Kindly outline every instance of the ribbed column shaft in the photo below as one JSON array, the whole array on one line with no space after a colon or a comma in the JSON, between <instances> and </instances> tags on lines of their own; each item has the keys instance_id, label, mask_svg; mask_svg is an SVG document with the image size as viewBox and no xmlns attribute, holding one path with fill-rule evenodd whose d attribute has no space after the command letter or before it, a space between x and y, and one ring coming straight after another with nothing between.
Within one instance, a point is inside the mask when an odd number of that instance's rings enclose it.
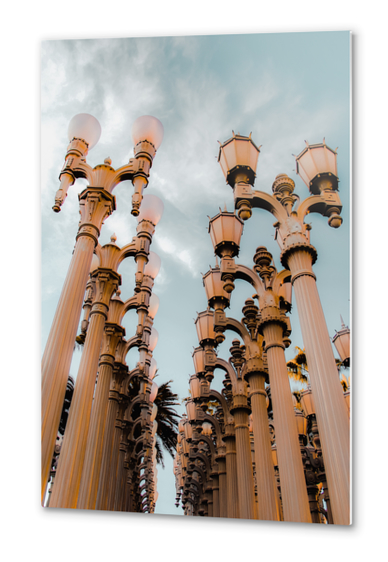
<instances>
[{"instance_id":1,"label":"ribbed column shaft","mask_svg":"<svg viewBox=\"0 0 388 562\"><path fill-rule=\"evenodd\" d=\"M249 432L249 412L247 408L234 407L232 411L235 423L236 446L237 464L238 486L239 510L239 516L243 519L255 519L255 506L254 483L252 462Z\"/></svg>"},{"instance_id":2,"label":"ribbed column shaft","mask_svg":"<svg viewBox=\"0 0 388 562\"><path fill-rule=\"evenodd\" d=\"M213 517L213 493L211 487L210 489L208 488L206 492L207 504L208 511L208 515L209 517Z\"/></svg>"},{"instance_id":3,"label":"ribbed column shaft","mask_svg":"<svg viewBox=\"0 0 388 562\"><path fill-rule=\"evenodd\" d=\"M120 511L126 511L126 505L127 495L126 497L127 489L127 484L128 468L128 464L125 460L125 454L124 458L123 469L121 487L120 501L119 508Z\"/></svg>"},{"instance_id":4,"label":"ribbed column shaft","mask_svg":"<svg viewBox=\"0 0 388 562\"><path fill-rule=\"evenodd\" d=\"M114 434L114 438L112 447L111 466L109 477L107 508L108 510L113 511L114 510L115 502L116 487L118 478L119 468L120 446L120 441L122 430L122 425L121 421L117 419L115 423Z\"/></svg>"},{"instance_id":5,"label":"ribbed column shaft","mask_svg":"<svg viewBox=\"0 0 388 562\"><path fill-rule=\"evenodd\" d=\"M79 368L65 434L58 466L55 485L53 491L51 502L51 507L76 508L80 483L89 427L99 355L106 316L99 312L93 312L91 316L88 332Z\"/></svg>"},{"instance_id":6,"label":"ribbed column shaft","mask_svg":"<svg viewBox=\"0 0 388 562\"><path fill-rule=\"evenodd\" d=\"M261 373L250 373L248 377L251 397L252 418L253 428L256 473L257 489L258 519L263 520L280 520L277 501L277 489L272 458L271 445L268 420L265 386L265 375Z\"/></svg>"},{"instance_id":7,"label":"ribbed column shaft","mask_svg":"<svg viewBox=\"0 0 388 562\"><path fill-rule=\"evenodd\" d=\"M123 494L124 474L124 465L125 451L121 446L119 450L118 466L117 473L117 477L115 489L115 495L113 511L121 511L122 499Z\"/></svg>"},{"instance_id":8,"label":"ribbed column shaft","mask_svg":"<svg viewBox=\"0 0 388 562\"><path fill-rule=\"evenodd\" d=\"M118 402L116 392L114 396L110 397L108 401L107 413L106 418L103 444L102 449L102 456L100 478L95 508L101 510L106 510L108 503L109 478L112 467L112 456L115 422L118 411Z\"/></svg>"},{"instance_id":9,"label":"ribbed column shaft","mask_svg":"<svg viewBox=\"0 0 388 562\"><path fill-rule=\"evenodd\" d=\"M220 510L219 517L227 517L227 482L226 465L226 461L225 457L218 457L217 459L219 478L219 502Z\"/></svg>"},{"instance_id":10,"label":"ribbed column shaft","mask_svg":"<svg viewBox=\"0 0 388 562\"><path fill-rule=\"evenodd\" d=\"M94 399L83 467L78 500L77 507L81 509L95 509L102 461L102 451L105 428L106 428L106 418L109 395L109 389L113 371L113 365L106 363L101 364L100 360L99 374Z\"/></svg>"},{"instance_id":11,"label":"ribbed column shaft","mask_svg":"<svg viewBox=\"0 0 388 562\"><path fill-rule=\"evenodd\" d=\"M350 523L350 444L349 417L340 382L329 335L314 276L311 275L312 267L312 259L309 253L303 250L293 253L288 259L288 263L292 276L300 323L309 369L310 380L314 401L330 497L331 506L334 523L346 525Z\"/></svg>"},{"instance_id":12,"label":"ribbed column shaft","mask_svg":"<svg viewBox=\"0 0 388 562\"><path fill-rule=\"evenodd\" d=\"M276 442L282 497L284 521L303 522L311 522L308 498L296 424L293 404L284 352L283 339L283 326L274 322L264 324L263 333L266 347L272 398Z\"/></svg>"},{"instance_id":13,"label":"ribbed column shaft","mask_svg":"<svg viewBox=\"0 0 388 562\"><path fill-rule=\"evenodd\" d=\"M93 253L95 246L95 240L88 236L80 236L77 241L52 324L42 360L42 393L41 397L42 419L41 453L42 457L42 502L45 493L61 415L78 326Z\"/></svg>"},{"instance_id":14,"label":"ribbed column shaft","mask_svg":"<svg viewBox=\"0 0 388 562\"><path fill-rule=\"evenodd\" d=\"M212 479L213 501L213 517L220 517L220 509L219 488L219 478L218 474L213 473L212 475Z\"/></svg>"},{"instance_id":15,"label":"ribbed column shaft","mask_svg":"<svg viewBox=\"0 0 388 562\"><path fill-rule=\"evenodd\" d=\"M236 449L235 436L229 435L223 439L226 445L226 455L227 487L227 518L239 518L239 510L238 487L237 468Z\"/></svg>"}]
</instances>

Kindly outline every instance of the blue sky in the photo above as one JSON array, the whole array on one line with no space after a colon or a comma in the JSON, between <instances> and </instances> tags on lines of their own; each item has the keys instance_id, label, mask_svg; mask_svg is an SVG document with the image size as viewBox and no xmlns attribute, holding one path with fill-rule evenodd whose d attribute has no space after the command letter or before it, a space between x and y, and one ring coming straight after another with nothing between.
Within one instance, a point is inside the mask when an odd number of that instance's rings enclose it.
<instances>
[{"instance_id":1,"label":"blue sky","mask_svg":"<svg viewBox=\"0 0 388 562\"><path fill-rule=\"evenodd\" d=\"M77 195L86 185L81 181L73 185L59 215L51 210L67 145L67 126L74 113L92 113L101 123L102 133L99 143L88 154L88 164L97 165L109 155L113 167L120 168L132 155L131 126L138 116L150 113L162 121L165 133L163 142L155 158L147 193L154 193L164 201L165 211L155 233L152 249L161 257L162 267L153 289L160 299L160 308L154 322L160 336L154 354L159 370L158 383L173 379L173 388L181 400L188 395L188 380L193 371L191 353L197 342L194 319L207 305L201 274L216 263L208 230L208 218L218 213L219 207L233 210L232 190L225 181L217 160L219 141L226 141L234 131L252 137L257 146L261 145L255 189L269 192L277 173L287 173L297 182L295 191L303 200L308 194L307 188L295 172L294 154L299 154L307 141L312 144L326 139L328 146L338 149L338 170L344 222L339 230L329 229L326 218L310 214L312 242L318 250L318 261L314 268L330 335L340 328L340 313L348 326L350 322L350 70L349 63L350 35L348 31L328 32L83 40L43 41L41 53L41 127L42 297L42 352L70 260L79 221ZM274 239L273 216L256 209L252 218L245 223L238 262L251 266L255 247L264 244L271 252L280 271L279 249ZM105 221L100 239L104 245L115 232L118 246L128 243L135 234L136 220L130 215L132 186L129 181L116 187L117 211ZM182 514L174 505L175 492L172 465L166 454L166 470L159 468L157 513ZM253 288L239 281L228 314L240 319L243 302L253 294ZM123 279L121 298L126 299L133 294L135 265L127 260L119 269ZM291 314L292 344L286 356L293 357L295 345L303 347L295 303ZM124 322L128 336L133 333L137 319L135 313L129 313ZM233 333L219 349L219 355L227 360ZM71 372L76 377L80 355L75 352ZM137 357L132 354L126 359L130 368L134 367Z\"/></svg>"}]
</instances>

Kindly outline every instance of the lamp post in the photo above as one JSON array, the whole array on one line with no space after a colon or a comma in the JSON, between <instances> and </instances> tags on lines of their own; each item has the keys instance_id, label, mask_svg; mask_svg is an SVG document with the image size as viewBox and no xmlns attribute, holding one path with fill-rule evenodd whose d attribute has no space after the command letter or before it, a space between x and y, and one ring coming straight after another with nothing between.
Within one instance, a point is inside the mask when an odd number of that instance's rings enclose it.
<instances>
[{"instance_id":1,"label":"lamp post","mask_svg":"<svg viewBox=\"0 0 388 562\"><path fill-rule=\"evenodd\" d=\"M252 411L253 429L255 444L255 457L256 469L261 476L257 481L259 511L257 515L259 519L278 520L279 516L277 511L275 483L271 459L270 443L268 431L264 384L268 376L263 367L260 347L255 340L255 330L250 332L240 323L225 317L224 308L229 306L230 296L225 287L230 290L233 285L233 277L229 276L225 285L221 279L221 271L217 265L215 269L211 268L203 277L203 280L209 305L215 309L214 316L214 323L217 341L221 342L223 338L223 331L228 329L237 332L244 341L247 351L244 358L245 366L242 371L245 379L249 384L249 392ZM219 214L217 222L211 219L209 230L214 233L214 224L224 226L225 217L228 222L239 226L238 219L224 212ZM220 237L211 236L214 244L215 241L217 252L226 247L220 240L226 232L226 228L220 228ZM236 251L239 246L238 233L234 240ZM244 314L248 314L248 300L243 310ZM231 352L237 352L236 346L232 346ZM232 262L232 258L228 258L228 262Z\"/></svg>"},{"instance_id":2,"label":"lamp post","mask_svg":"<svg viewBox=\"0 0 388 562\"><path fill-rule=\"evenodd\" d=\"M281 250L281 263L289 271L297 303L302 334L308 360L312 388L315 404L332 503L333 516L335 524L349 524L350 520L350 442L348 416L324 315L318 293L312 267L317 258L317 252L310 242L310 225L304 223L307 213L316 212L328 217L328 225L337 229L343 221L340 215L342 207L338 193L338 183L336 159L336 153L324 143L309 145L296 157L297 172L309 188L311 195L294 208L298 197L294 193L294 181L285 174L278 174L272 186L273 195L253 190L254 176L259 150L249 137L235 136L219 148L219 160L227 182L233 188L235 209L241 219L248 220L252 215L252 208L263 208L275 216L275 237ZM234 146L235 160L229 161L230 145ZM225 280L228 281L228 272L225 266ZM239 150L241 144L246 150ZM251 145L248 151L247 144Z\"/></svg>"},{"instance_id":3,"label":"lamp post","mask_svg":"<svg viewBox=\"0 0 388 562\"><path fill-rule=\"evenodd\" d=\"M252 519L256 518L255 508L253 472L251 458L249 430L249 416L251 409L248 403L248 397L247 384L239 374L235 372L231 364L218 358L214 351L218 341L223 340L223 335L217 326L217 333L215 327L216 313L208 310L197 315L196 323L198 338L200 345L204 350L204 364L207 378L211 383L214 369L220 368L227 373L232 384L233 405L229 408L234 420L238 484L239 517L247 519ZM224 244L222 249L230 255L234 250L230 253L231 245ZM228 319L233 326L234 331L238 330L232 320ZM226 329L227 325L224 321L221 328ZM233 345L230 351L232 356L235 349ZM220 318L224 312L219 310Z\"/></svg>"},{"instance_id":4,"label":"lamp post","mask_svg":"<svg viewBox=\"0 0 388 562\"><path fill-rule=\"evenodd\" d=\"M115 425L120 405L120 394L121 386L128 377L128 367L122 363L115 362L110 383L108 399L107 411L106 415L101 457L101 465L95 509L99 509L106 510L108 505L109 489L110 478L116 465L113 460L115 457L114 437L115 433Z\"/></svg>"},{"instance_id":5,"label":"lamp post","mask_svg":"<svg viewBox=\"0 0 388 562\"><path fill-rule=\"evenodd\" d=\"M309 386L301 392L300 397L301 405L308 421L308 430L312 437L312 444L314 451L308 450L310 463L316 472L318 481L322 484L325 503L327 512L326 517L329 524L334 523L333 519L330 499L325 467L323 460L322 454L320 437L316 418L315 407L311 386Z\"/></svg>"},{"instance_id":6,"label":"lamp post","mask_svg":"<svg viewBox=\"0 0 388 562\"><path fill-rule=\"evenodd\" d=\"M95 509L102 461L104 434L111 426L107 424L107 412L109 401L109 391L114 371L116 351L125 334L125 330L121 325L123 316L131 309L138 309L143 301L138 292L124 303L119 297L119 291L116 291L116 296L111 299L108 314L108 320L105 325L98 370L98 378L94 396L94 400L87 440L85 459L83 466L77 507L82 509Z\"/></svg>"},{"instance_id":7,"label":"lamp post","mask_svg":"<svg viewBox=\"0 0 388 562\"><path fill-rule=\"evenodd\" d=\"M60 175L60 187L55 196L54 212L59 212L67 194L67 190L77 178L86 178L89 185L79 195L80 213L81 217L72 258L57 307L42 359L42 487L42 502L44 497L64 396L82 304L94 250L97 246L101 228L104 221L115 209L115 198L112 192L115 186L125 180L131 180L134 186L133 206L132 213L138 215L144 187L146 187L152 162L163 136L163 125L153 117L138 119L134 125L135 158L130 159L128 164L116 170L112 168L110 159L106 159L104 163L93 168L87 164L86 159L89 150L98 142L101 130L99 123L93 116L86 114L79 114L71 120L68 131L69 141L65 162Z\"/></svg>"},{"instance_id":8,"label":"lamp post","mask_svg":"<svg viewBox=\"0 0 388 562\"><path fill-rule=\"evenodd\" d=\"M222 303L230 304L228 298L221 299L221 291L219 287L217 299L212 285L204 278L204 282L210 306L218 301L218 308L215 312L215 332L223 331L227 326L244 335L244 343L247 349L246 358L246 378L251 386L252 406L256 407L252 417L255 443L255 460L261 476L257 481L258 493L259 519L279 520L276 497L276 487L271 460L270 444L266 419L266 409L264 385L266 375L263 368L260 349L257 341L259 332L264 338L271 384L273 391L274 415L278 422L278 451L280 476L283 486L283 507L285 520L307 522L311 521L302 463L300 455L298 437L292 421L294 417L292 400L289 386L286 362L284 355L285 341L290 332L289 319L284 315L290 306L288 293L290 272L286 270L278 273L272 264L272 255L263 247L257 248L254 258L256 271L234 263L234 256L238 254L242 230L241 220L232 213L224 211L209 220L209 229L215 252L221 259L221 278L224 282L222 290L231 293L234 288L235 278L246 280L254 286L259 296L260 314L252 301L247 301L243 311L246 316L244 320L248 331L224 316ZM227 145L238 145L240 138L235 136ZM245 139L243 147L246 153L246 142L251 139ZM234 176L229 174L228 180L233 181ZM239 178L242 173L239 168Z\"/></svg>"}]
</instances>

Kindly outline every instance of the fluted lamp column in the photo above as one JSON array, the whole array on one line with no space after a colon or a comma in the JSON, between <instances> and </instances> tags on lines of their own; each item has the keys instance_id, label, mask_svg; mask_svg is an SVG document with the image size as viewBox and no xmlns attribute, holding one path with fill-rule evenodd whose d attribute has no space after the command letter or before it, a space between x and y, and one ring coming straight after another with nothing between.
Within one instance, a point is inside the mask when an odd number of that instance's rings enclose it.
<instances>
[{"instance_id":1,"label":"fluted lamp column","mask_svg":"<svg viewBox=\"0 0 388 562\"><path fill-rule=\"evenodd\" d=\"M306 142L306 147L296 158L296 170L310 190L311 196L298 204L297 208L293 209L295 202L300 199L294 194L294 181L285 174L278 174L272 187L273 195L252 189L253 182L248 173L245 181L228 176L229 165L222 168L227 181L233 189L235 207L240 218L247 221L252 215L252 207L261 208L272 213L277 220L274 224L276 231L275 237L281 249L281 264L290 271L309 368L312 390L314 395L327 476L331 494L333 515L335 524L350 524L350 440L348 414L337 372L333 351L316 285L312 266L318 256L316 250L310 243L311 225L303 223L307 214L316 212L328 218L329 227L338 228L342 222L340 214L342 206L338 193L337 154L324 143L320 144L310 145ZM252 167L249 160L237 158L237 164L243 168ZM219 160L220 164L224 148L221 144ZM236 138L235 142L250 142L247 136L245 141Z\"/></svg>"},{"instance_id":2,"label":"fluted lamp column","mask_svg":"<svg viewBox=\"0 0 388 562\"><path fill-rule=\"evenodd\" d=\"M116 296L111 299L108 315L108 321L105 325L98 370L98 380L96 386L85 455L77 507L81 509L95 509L102 461L104 434L108 424L106 418L109 400L109 390L113 374L116 350L119 343L125 335L125 330L119 325L121 313L125 303L119 299L118 290Z\"/></svg>"},{"instance_id":3,"label":"fluted lamp column","mask_svg":"<svg viewBox=\"0 0 388 562\"><path fill-rule=\"evenodd\" d=\"M128 366L116 362L114 366L109 388L107 412L105 419L105 426L103 438L100 476L99 481L95 509L103 510L107 509L109 485L109 476L112 469L113 442L114 438L115 424L118 413L120 396L120 391L121 385L128 374Z\"/></svg>"},{"instance_id":4,"label":"fluted lamp column","mask_svg":"<svg viewBox=\"0 0 388 562\"><path fill-rule=\"evenodd\" d=\"M117 184L125 180L131 180L135 189L134 214L138 214L144 188L148 182L149 173L156 150L163 137L163 126L154 116L147 119L140 118L135 123L135 158L130 159L128 164L116 170L110 166L110 159L106 159L103 164L92 169L86 162L85 158L89 150L98 142L101 132L101 128L97 120L89 114L78 114L70 121L68 132L70 143L60 177L60 187L55 196L54 211L59 212L66 197L68 189L78 177L88 179L89 185L79 196L81 218L76 238L76 242L68 272L64 283L42 359L42 474L41 478L43 503L58 426L71 362L84 295L92 260L93 252L97 244L103 222L115 209L115 198L111 192Z\"/></svg>"},{"instance_id":5,"label":"fluted lamp column","mask_svg":"<svg viewBox=\"0 0 388 562\"><path fill-rule=\"evenodd\" d=\"M58 471L51 501L51 507L76 507L81 477L93 398L93 392L95 384L101 341L109 307L109 302L113 293L117 288L120 282L120 276L110 269L100 268L93 273L96 277L96 297L90 315L90 322L77 377L72 405L69 415L68 425L63 445L63 453L58 464Z\"/></svg>"}]
</instances>

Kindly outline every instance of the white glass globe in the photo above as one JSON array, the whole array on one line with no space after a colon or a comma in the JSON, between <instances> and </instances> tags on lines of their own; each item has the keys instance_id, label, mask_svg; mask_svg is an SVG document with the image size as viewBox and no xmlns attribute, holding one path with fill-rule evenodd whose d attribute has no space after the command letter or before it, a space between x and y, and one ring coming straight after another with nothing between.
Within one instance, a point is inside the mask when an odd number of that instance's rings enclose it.
<instances>
[{"instance_id":1,"label":"white glass globe","mask_svg":"<svg viewBox=\"0 0 388 562\"><path fill-rule=\"evenodd\" d=\"M150 398L150 402L153 403L156 398L158 391L158 385L154 382L153 381L151 388Z\"/></svg>"},{"instance_id":2,"label":"white glass globe","mask_svg":"<svg viewBox=\"0 0 388 562\"><path fill-rule=\"evenodd\" d=\"M161 265L161 261L160 257L154 252L152 250L149 254L149 258L148 262L145 266L144 271L144 275L152 277L154 279L156 278L159 272Z\"/></svg>"},{"instance_id":3,"label":"white glass globe","mask_svg":"<svg viewBox=\"0 0 388 562\"><path fill-rule=\"evenodd\" d=\"M159 337L158 331L153 327L151 331L150 337L149 340L149 351L153 352L152 351L155 349L158 339L158 335Z\"/></svg>"},{"instance_id":4,"label":"white glass globe","mask_svg":"<svg viewBox=\"0 0 388 562\"><path fill-rule=\"evenodd\" d=\"M157 363L155 359L153 357L151 360L149 372L149 378L152 380L154 377L156 373L157 367Z\"/></svg>"},{"instance_id":5,"label":"white glass globe","mask_svg":"<svg viewBox=\"0 0 388 562\"><path fill-rule=\"evenodd\" d=\"M158 310L160 301L158 296L157 295L153 293L150 298L149 304L148 315L150 318L154 319Z\"/></svg>"},{"instance_id":6,"label":"white glass globe","mask_svg":"<svg viewBox=\"0 0 388 562\"><path fill-rule=\"evenodd\" d=\"M74 138L79 138L84 140L88 145L90 149L94 147L100 139L101 133L101 128L100 124L96 118L89 114L82 113L74 116L69 123L68 132L68 137L70 142Z\"/></svg>"},{"instance_id":7,"label":"white glass globe","mask_svg":"<svg viewBox=\"0 0 388 562\"><path fill-rule=\"evenodd\" d=\"M147 220L151 222L156 226L160 220L162 216L164 208L163 202L160 198L155 195L151 194L143 195L143 198L141 202L139 215L137 217L137 221Z\"/></svg>"},{"instance_id":8,"label":"white glass globe","mask_svg":"<svg viewBox=\"0 0 388 562\"><path fill-rule=\"evenodd\" d=\"M147 141L153 144L157 151L162 142L164 133L164 129L162 123L156 118L152 116L146 115L137 118L133 125L132 130L132 138L135 146L139 141Z\"/></svg>"}]
</instances>

